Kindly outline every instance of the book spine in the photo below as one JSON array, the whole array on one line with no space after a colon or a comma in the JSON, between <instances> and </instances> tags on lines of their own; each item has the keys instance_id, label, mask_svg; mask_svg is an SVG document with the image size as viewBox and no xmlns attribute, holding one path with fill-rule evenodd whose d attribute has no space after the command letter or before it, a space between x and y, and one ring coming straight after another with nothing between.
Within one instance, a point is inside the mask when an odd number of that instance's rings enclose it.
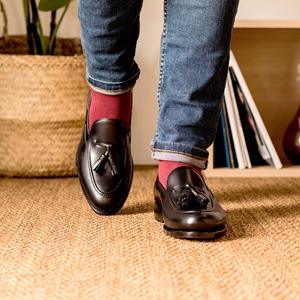
<instances>
[{"instance_id":1,"label":"book spine","mask_svg":"<svg viewBox=\"0 0 300 300\"><path fill-rule=\"evenodd\" d=\"M231 130L233 141L235 151L237 159L238 166L240 169L244 169L245 167L242 151L239 139L238 131L233 108L232 102L229 85L229 76L227 76L227 77L224 94L225 101L228 114L228 118Z\"/></svg>"},{"instance_id":2,"label":"book spine","mask_svg":"<svg viewBox=\"0 0 300 300\"><path fill-rule=\"evenodd\" d=\"M277 168L282 168L282 164L277 153L270 137L267 131L264 123L257 108L254 100L252 96L244 78L232 51L231 51L230 55L230 59L229 66L233 69L242 91L245 97L245 100L248 105L258 129L263 142L270 153L271 159L270 163Z\"/></svg>"},{"instance_id":3,"label":"book spine","mask_svg":"<svg viewBox=\"0 0 300 300\"><path fill-rule=\"evenodd\" d=\"M250 160L249 154L247 148L247 146L245 140L243 129L241 123L239 112L237 106L236 99L234 91L233 84L231 77L230 66L229 68L228 80L229 82L229 89L232 101L233 108L235 120L236 120L238 134L242 152L244 162L246 167L251 168L252 166Z\"/></svg>"}]
</instances>

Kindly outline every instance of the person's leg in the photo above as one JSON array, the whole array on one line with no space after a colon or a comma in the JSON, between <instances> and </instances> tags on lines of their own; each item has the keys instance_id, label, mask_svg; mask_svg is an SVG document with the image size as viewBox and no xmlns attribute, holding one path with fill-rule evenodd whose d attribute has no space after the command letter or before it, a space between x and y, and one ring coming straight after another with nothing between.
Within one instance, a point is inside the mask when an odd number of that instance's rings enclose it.
<instances>
[{"instance_id":1,"label":"person's leg","mask_svg":"<svg viewBox=\"0 0 300 300\"><path fill-rule=\"evenodd\" d=\"M159 109L156 132L151 142L151 150L152 158L159 161L158 175L154 186L155 208L155 215L158 221L164 222L165 232L171 236L183 238L213 238L221 236L226 232L225 219L225 213L206 184L200 170L207 169L208 155L207 148L211 145L215 137L220 114L228 67L232 30L239 0L192 0L188 1L174 0L164 0L164 26L161 41L160 75L157 94Z\"/></svg>"},{"instance_id":2,"label":"person's leg","mask_svg":"<svg viewBox=\"0 0 300 300\"><path fill-rule=\"evenodd\" d=\"M208 156L207 148L211 145L214 139L220 114L222 97L224 90L229 58L230 43L235 15L237 10L238 0L193 0L189 1L173 0L165 0L164 7L164 26L161 43L160 77L157 94L159 109L156 131L151 143L152 159L159 160L179 161L194 165L202 169L206 169Z\"/></svg>"},{"instance_id":3,"label":"person's leg","mask_svg":"<svg viewBox=\"0 0 300 300\"><path fill-rule=\"evenodd\" d=\"M132 89L140 73L140 69L134 59L136 44L139 34L139 16L142 3L142 0L134 1L136 2L99 0L95 1L85 0L80 0L78 4L78 14L80 19L82 44L86 58L86 74L87 80L91 88L91 103L89 119L90 129L95 121L104 117L124 120L127 127L130 127L131 114L132 110Z\"/></svg>"},{"instance_id":4,"label":"person's leg","mask_svg":"<svg viewBox=\"0 0 300 300\"><path fill-rule=\"evenodd\" d=\"M78 14L80 22L81 38L83 48L86 59L86 75L88 83L97 91L107 94L115 94L124 93L133 86L140 74L140 70L134 59L136 46L140 28L139 18L142 5L142 0L129 1L115 0L78 0Z\"/></svg>"},{"instance_id":5,"label":"person's leg","mask_svg":"<svg viewBox=\"0 0 300 300\"><path fill-rule=\"evenodd\" d=\"M102 214L114 214L123 206L130 190L133 173L133 163L130 146L131 138L130 128L132 105L132 90L140 73L139 67L134 59L137 41L140 27L139 18L143 0L128 1L120 0L78 0L78 14L80 22L82 44L86 60L86 77L90 87L87 104L87 111L84 129L78 148L76 156L77 169L81 185L88 202L95 212Z\"/></svg>"}]
</instances>

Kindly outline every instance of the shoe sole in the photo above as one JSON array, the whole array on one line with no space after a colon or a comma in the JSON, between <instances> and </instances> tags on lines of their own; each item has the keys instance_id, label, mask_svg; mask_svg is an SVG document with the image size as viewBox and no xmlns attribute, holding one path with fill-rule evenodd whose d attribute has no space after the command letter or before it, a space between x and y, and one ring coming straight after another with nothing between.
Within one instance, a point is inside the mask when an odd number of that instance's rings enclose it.
<instances>
[{"instance_id":1,"label":"shoe sole","mask_svg":"<svg viewBox=\"0 0 300 300\"><path fill-rule=\"evenodd\" d=\"M187 239L208 240L212 240L220 238L225 235L227 230L225 224L217 225L211 228L203 230L188 230L176 229L172 229L168 227L164 224L163 229L165 234L174 238L183 239ZM160 210L157 205L155 205L154 210L154 216L157 221L161 223L165 223L164 222L162 214Z\"/></svg>"},{"instance_id":2,"label":"shoe sole","mask_svg":"<svg viewBox=\"0 0 300 300\"><path fill-rule=\"evenodd\" d=\"M133 165L131 169L132 170L131 173L130 181L128 185L128 187L123 196L123 197L119 203L118 201L118 205L112 209L108 210L99 209L97 206L95 206L91 199L89 197L87 193L81 177L79 171L79 166L78 161L76 156L76 163L77 173L82 190L87 201L92 210L99 215L113 215L117 214L124 205L127 199L131 188L133 177Z\"/></svg>"}]
</instances>

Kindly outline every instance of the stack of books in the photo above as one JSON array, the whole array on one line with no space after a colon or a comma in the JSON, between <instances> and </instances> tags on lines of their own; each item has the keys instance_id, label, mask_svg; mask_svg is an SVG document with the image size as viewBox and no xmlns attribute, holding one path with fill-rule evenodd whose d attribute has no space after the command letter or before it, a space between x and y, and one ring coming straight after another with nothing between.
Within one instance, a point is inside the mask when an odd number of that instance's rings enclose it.
<instances>
[{"instance_id":1,"label":"stack of books","mask_svg":"<svg viewBox=\"0 0 300 300\"><path fill-rule=\"evenodd\" d=\"M213 167L241 168L239 169L251 168L256 165L270 165L276 168L282 168L282 164L275 149L251 94L233 53L231 51L230 56L229 68L219 122L216 137L213 144Z\"/></svg>"}]
</instances>

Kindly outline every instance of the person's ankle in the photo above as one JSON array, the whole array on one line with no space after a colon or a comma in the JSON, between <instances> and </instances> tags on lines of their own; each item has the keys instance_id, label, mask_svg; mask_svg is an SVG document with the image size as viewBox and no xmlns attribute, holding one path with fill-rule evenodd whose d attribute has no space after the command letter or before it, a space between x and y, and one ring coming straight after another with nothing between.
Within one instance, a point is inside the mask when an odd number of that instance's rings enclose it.
<instances>
[{"instance_id":1,"label":"person's ankle","mask_svg":"<svg viewBox=\"0 0 300 300\"><path fill-rule=\"evenodd\" d=\"M183 166L191 168L199 174L202 174L202 170L199 168L191 164L186 163L177 161L161 160L160 160L158 164L158 179L159 181L163 186L166 190L167 180L169 175L175 168Z\"/></svg>"},{"instance_id":2,"label":"person's ankle","mask_svg":"<svg viewBox=\"0 0 300 300\"><path fill-rule=\"evenodd\" d=\"M104 94L98 91L96 91L91 88L90 90L91 98L89 113L89 119L88 121L89 129L91 129L94 123L98 120L104 118L109 118L122 120L126 127L128 131L131 126L132 104L132 89L128 90L122 94L114 95L110 95Z\"/></svg>"}]
</instances>

